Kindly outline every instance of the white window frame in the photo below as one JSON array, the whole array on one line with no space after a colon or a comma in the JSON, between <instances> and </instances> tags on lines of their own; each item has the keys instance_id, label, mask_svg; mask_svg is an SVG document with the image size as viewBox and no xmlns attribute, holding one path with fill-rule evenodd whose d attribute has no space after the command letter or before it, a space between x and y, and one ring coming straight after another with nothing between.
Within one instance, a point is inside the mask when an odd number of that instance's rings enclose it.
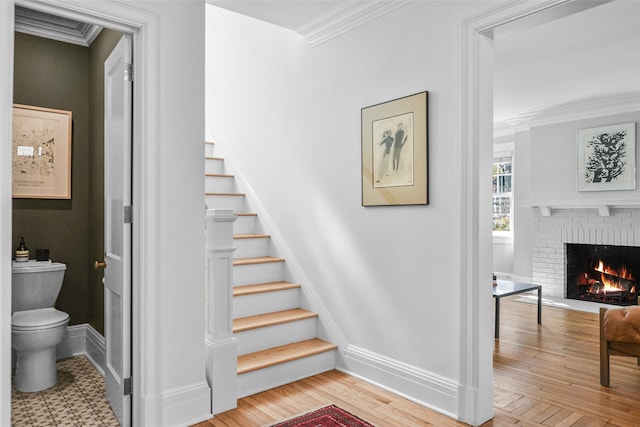
<instances>
[{"instance_id":1,"label":"white window frame","mask_svg":"<svg viewBox=\"0 0 640 427\"><path fill-rule=\"evenodd\" d=\"M509 244L513 244L513 233L515 225L515 218L514 199L513 195L515 186L514 171L514 145L511 141L510 143L494 144L492 164L495 163L495 159L503 157L509 157L511 160L511 198L510 202L511 212L511 216L510 231L492 231L493 239L493 243Z\"/></svg>"}]
</instances>

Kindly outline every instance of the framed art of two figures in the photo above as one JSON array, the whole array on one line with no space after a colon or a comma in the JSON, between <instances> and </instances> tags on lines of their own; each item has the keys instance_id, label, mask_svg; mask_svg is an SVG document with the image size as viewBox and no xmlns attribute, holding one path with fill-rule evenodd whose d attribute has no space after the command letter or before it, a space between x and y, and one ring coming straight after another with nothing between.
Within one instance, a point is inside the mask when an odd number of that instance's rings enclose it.
<instances>
[{"instance_id":1,"label":"framed art of two figures","mask_svg":"<svg viewBox=\"0 0 640 427\"><path fill-rule=\"evenodd\" d=\"M362 206L428 205L428 93L427 91L364 108L361 112L362 152Z\"/></svg>"}]
</instances>

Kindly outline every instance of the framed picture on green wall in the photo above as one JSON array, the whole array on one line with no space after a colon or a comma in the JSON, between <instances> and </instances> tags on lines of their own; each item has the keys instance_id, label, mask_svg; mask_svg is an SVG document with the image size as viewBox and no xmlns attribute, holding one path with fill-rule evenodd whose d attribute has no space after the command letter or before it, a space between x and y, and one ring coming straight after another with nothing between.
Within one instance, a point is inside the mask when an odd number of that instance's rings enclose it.
<instances>
[{"instance_id":1,"label":"framed picture on green wall","mask_svg":"<svg viewBox=\"0 0 640 427\"><path fill-rule=\"evenodd\" d=\"M61 110L24 105L14 104L13 113L12 189L14 198L71 199L71 149L72 111Z\"/></svg>"}]
</instances>

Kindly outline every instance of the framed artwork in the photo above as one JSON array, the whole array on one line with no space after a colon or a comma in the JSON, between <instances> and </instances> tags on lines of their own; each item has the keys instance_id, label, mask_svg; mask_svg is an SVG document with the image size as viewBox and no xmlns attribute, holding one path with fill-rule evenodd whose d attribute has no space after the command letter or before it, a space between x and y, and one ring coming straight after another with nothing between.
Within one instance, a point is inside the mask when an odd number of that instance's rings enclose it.
<instances>
[{"instance_id":1,"label":"framed artwork","mask_svg":"<svg viewBox=\"0 0 640 427\"><path fill-rule=\"evenodd\" d=\"M633 122L578 130L578 191L600 191L623 190L635 190L636 186L635 145L635 123Z\"/></svg>"},{"instance_id":2,"label":"framed artwork","mask_svg":"<svg viewBox=\"0 0 640 427\"><path fill-rule=\"evenodd\" d=\"M418 205L428 205L428 92L422 92L413 95L364 108L361 112L362 158L362 206Z\"/></svg>"},{"instance_id":3,"label":"framed artwork","mask_svg":"<svg viewBox=\"0 0 640 427\"><path fill-rule=\"evenodd\" d=\"M71 199L71 146L72 112L54 109L14 104L13 109L13 142L12 165L13 169L12 182L13 198Z\"/></svg>"}]
</instances>

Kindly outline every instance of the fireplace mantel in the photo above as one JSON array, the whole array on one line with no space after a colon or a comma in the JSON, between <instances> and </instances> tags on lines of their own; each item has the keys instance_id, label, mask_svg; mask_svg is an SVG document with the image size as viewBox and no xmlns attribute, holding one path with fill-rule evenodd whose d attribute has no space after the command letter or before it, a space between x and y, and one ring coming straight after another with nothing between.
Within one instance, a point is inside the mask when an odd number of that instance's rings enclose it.
<instances>
[{"instance_id":1,"label":"fireplace mantel","mask_svg":"<svg viewBox=\"0 0 640 427\"><path fill-rule=\"evenodd\" d=\"M580 199L573 200L555 200L531 201L523 203L522 206L534 208L538 208L542 216L551 216L553 210L578 209L593 209L597 210L599 216L610 216L610 208L640 208L640 199L592 199L588 200Z\"/></svg>"}]
</instances>

